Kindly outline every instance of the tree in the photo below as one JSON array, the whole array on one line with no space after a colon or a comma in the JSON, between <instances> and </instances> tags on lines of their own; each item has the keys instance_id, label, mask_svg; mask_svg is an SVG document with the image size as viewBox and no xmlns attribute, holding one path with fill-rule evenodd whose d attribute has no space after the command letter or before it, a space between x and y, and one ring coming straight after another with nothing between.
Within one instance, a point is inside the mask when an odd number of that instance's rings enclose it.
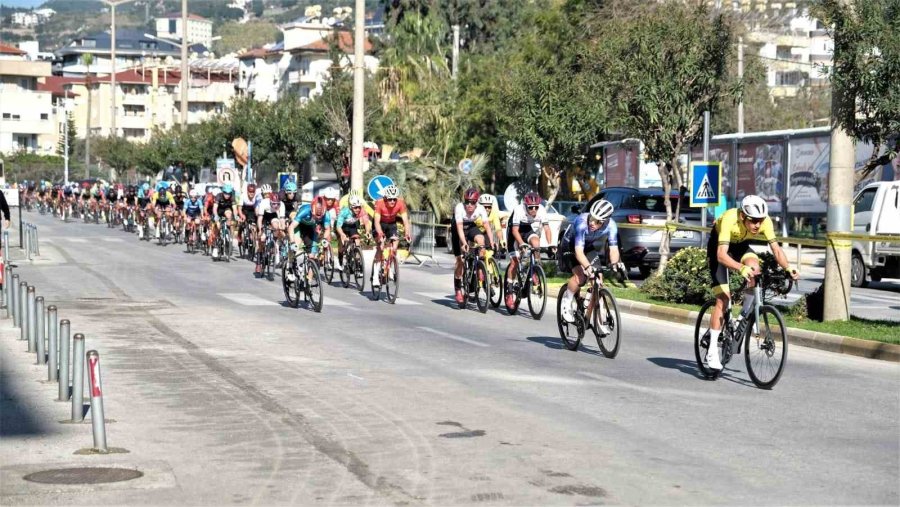
<instances>
[{"instance_id":1,"label":"tree","mask_svg":"<svg viewBox=\"0 0 900 507\"><path fill-rule=\"evenodd\" d=\"M900 70L900 39L895 30L900 23L900 0L820 0L814 5L813 14L827 24L834 40L833 66L828 73L835 95L842 98L833 110L833 121L840 125L855 140L869 143L876 148L863 169L856 174L857 183L865 178L875 169L889 162L900 152L900 81L897 77Z\"/></svg>"},{"instance_id":2,"label":"tree","mask_svg":"<svg viewBox=\"0 0 900 507\"><path fill-rule=\"evenodd\" d=\"M644 140L647 159L657 161L666 196L671 194L673 184L681 190L684 186L682 174L678 167L677 158L702 135L702 113L707 110L715 113L718 104L740 92L740 85L727 73L731 55L733 28L730 19L722 12L710 13L703 3L691 6L675 0L664 3L629 7L633 10L626 15L598 26L594 57L588 61L598 65L596 72L605 72L613 78L617 125L626 136ZM660 244L660 272L668 261L670 233L666 233ZM680 211L680 198L673 211L671 199L665 199L667 221L677 221Z\"/></svg>"},{"instance_id":3,"label":"tree","mask_svg":"<svg viewBox=\"0 0 900 507\"><path fill-rule=\"evenodd\" d=\"M120 175L132 167L135 161L135 149L132 143L122 138L111 135L104 138L98 139L96 149L97 156Z\"/></svg>"},{"instance_id":4,"label":"tree","mask_svg":"<svg viewBox=\"0 0 900 507\"><path fill-rule=\"evenodd\" d=\"M264 9L264 5L263 0L252 0L252 10L255 17L260 18L263 16Z\"/></svg>"}]
</instances>

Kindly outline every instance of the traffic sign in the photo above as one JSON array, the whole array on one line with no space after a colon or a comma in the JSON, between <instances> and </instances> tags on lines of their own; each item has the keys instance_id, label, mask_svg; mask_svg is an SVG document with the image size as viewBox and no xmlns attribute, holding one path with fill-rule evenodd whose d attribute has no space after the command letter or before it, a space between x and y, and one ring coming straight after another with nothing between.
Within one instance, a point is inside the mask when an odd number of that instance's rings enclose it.
<instances>
[{"instance_id":1,"label":"traffic sign","mask_svg":"<svg viewBox=\"0 0 900 507\"><path fill-rule=\"evenodd\" d=\"M297 174L293 172L278 172L278 186L279 190L284 188L285 185L289 182L297 183Z\"/></svg>"},{"instance_id":2,"label":"traffic sign","mask_svg":"<svg viewBox=\"0 0 900 507\"><path fill-rule=\"evenodd\" d=\"M689 176L690 184L690 207L698 207L717 206L719 205L722 192L722 167L721 162L715 161L695 161L690 164Z\"/></svg>"},{"instance_id":3,"label":"traffic sign","mask_svg":"<svg viewBox=\"0 0 900 507\"><path fill-rule=\"evenodd\" d=\"M458 167L461 172L466 175L470 174L474 166L474 162L470 159L466 158L459 162Z\"/></svg>"},{"instance_id":4,"label":"traffic sign","mask_svg":"<svg viewBox=\"0 0 900 507\"><path fill-rule=\"evenodd\" d=\"M371 199L376 200L381 198L381 192L383 188L394 184L393 180L387 176L383 175L378 175L371 179L367 186L367 192Z\"/></svg>"}]
</instances>

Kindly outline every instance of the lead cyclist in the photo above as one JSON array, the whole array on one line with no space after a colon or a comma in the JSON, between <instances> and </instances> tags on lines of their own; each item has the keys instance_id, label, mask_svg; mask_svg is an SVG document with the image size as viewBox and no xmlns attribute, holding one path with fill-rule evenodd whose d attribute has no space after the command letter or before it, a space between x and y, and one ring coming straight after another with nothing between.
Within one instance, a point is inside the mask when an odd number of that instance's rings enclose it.
<instances>
[{"instance_id":1,"label":"lead cyclist","mask_svg":"<svg viewBox=\"0 0 900 507\"><path fill-rule=\"evenodd\" d=\"M723 323L723 313L730 298L730 289L728 281L728 270L737 271L748 281L748 289L755 285L755 276L761 272L758 257L750 248L750 240L757 235L762 235L780 266L790 272L791 278L795 281L799 279L799 274L795 269L791 269L785 254L775 239L774 226L768 214L768 206L765 200L755 195L748 195L741 202L740 207L727 210L714 224L707 245L707 256L712 282L712 287L716 300L710 321L710 340L706 360L710 369L719 370L723 368L719 357L717 344Z\"/></svg>"}]
</instances>

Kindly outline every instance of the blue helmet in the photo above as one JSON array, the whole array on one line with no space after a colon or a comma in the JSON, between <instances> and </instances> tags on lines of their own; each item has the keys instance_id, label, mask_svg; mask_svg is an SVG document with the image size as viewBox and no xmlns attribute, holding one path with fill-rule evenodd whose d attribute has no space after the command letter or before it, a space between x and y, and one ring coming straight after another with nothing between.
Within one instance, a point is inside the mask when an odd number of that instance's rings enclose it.
<instances>
[{"instance_id":1,"label":"blue helmet","mask_svg":"<svg viewBox=\"0 0 900 507\"><path fill-rule=\"evenodd\" d=\"M232 184L228 183L224 184L222 190L225 193L232 193L234 189Z\"/></svg>"},{"instance_id":2,"label":"blue helmet","mask_svg":"<svg viewBox=\"0 0 900 507\"><path fill-rule=\"evenodd\" d=\"M285 184L284 189L285 192L295 192L297 191L297 187L296 183L290 181Z\"/></svg>"},{"instance_id":3,"label":"blue helmet","mask_svg":"<svg viewBox=\"0 0 900 507\"><path fill-rule=\"evenodd\" d=\"M149 190L150 186L151 185L147 182L144 182L141 187L144 191L145 191Z\"/></svg>"},{"instance_id":4,"label":"blue helmet","mask_svg":"<svg viewBox=\"0 0 900 507\"><path fill-rule=\"evenodd\" d=\"M159 189L162 190L166 190L170 187L169 186L168 182L164 181L163 181L159 183Z\"/></svg>"}]
</instances>

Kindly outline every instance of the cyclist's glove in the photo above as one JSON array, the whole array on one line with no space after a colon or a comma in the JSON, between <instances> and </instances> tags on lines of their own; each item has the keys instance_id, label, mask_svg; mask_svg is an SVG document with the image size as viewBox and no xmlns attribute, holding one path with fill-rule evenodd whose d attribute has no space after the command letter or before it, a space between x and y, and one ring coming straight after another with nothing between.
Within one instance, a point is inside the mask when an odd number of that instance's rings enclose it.
<instances>
[{"instance_id":1,"label":"cyclist's glove","mask_svg":"<svg viewBox=\"0 0 900 507\"><path fill-rule=\"evenodd\" d=\"M753 273L753 269L751 266L745 265L743 266L742 266L739 272L742 277L748 280L752 277Z\"/></svg>"}]
</instances>

